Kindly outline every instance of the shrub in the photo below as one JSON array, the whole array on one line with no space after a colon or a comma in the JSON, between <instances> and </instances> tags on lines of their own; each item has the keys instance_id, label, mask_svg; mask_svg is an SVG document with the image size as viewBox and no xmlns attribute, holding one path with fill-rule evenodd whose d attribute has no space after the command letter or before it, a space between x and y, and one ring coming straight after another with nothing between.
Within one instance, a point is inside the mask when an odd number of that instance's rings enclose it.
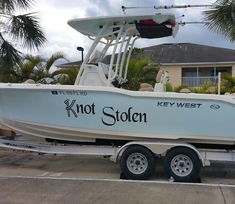
<instances>
[{"instance_id":1,"label":"shrub","mask_svg":"<svg viewBox=\"0 0 235 204\"><path fill-rule=\"evenodd\" d=\"M166 83L166 92L173 92L174 91L173 87L171 83Z\"/></svg>"},{"instance_id":2,"label":"shrub","mask_svg":"<svg viewBox=\"0 0 235 204\"><path fill-rule=\"evenodd\" d=\"M181 89L186 88L190 90L191 90L188 86L184 85L180 85L180 86L174 88L175 93L176 92L180 92Z\"/></svg>"},{"instance_id":3,"label":"shrub","mask_svg":"<svg viewBox=\"0 0 235 204\"><path fill-rule=\"evenodd\" d=\"M193 89L194 94L195 93L208 94L212 94L216 93L217 88L216 88L215 84L211 81L209 81L204 83L203 83L201 87Z\"/></svg>"}]
</instances>

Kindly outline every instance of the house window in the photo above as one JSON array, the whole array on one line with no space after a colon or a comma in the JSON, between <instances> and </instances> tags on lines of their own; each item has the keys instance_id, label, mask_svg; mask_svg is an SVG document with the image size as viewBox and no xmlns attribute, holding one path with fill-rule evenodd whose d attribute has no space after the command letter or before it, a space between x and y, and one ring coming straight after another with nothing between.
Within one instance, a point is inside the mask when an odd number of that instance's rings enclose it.
<instances>
[{"instance_id":1,"label":"house window","mask_svg":"<svg viewBox=\"0 0 235 204\"><path fill-rule=\"evenodd\" d=\"M216 71L215 69L217 77L218 75L219 72L223 73L227 73L232 74L232 67L216 67Z\"/></svg>"},{"instance_id":2,"label":"house window","mask_svg":"<svg viewBox=\"0 0 235 204\"><path fill-rule=\"evenodd\" d=\"M199 86L199 87L204 83L210 81L214 83L215 84L217 84L217 75L215 75L215 68L213 67L202 67L198 68L198 75L197 82L198 80L197 87Z\"/></svg>"},{"instance_id":3,"label":"house window","mask_svg":"<svg viewBox=\"0 0 235 204\"><path fill-rule=\"evenodd\" d=\"M218 74L219 72L223 73L227 73L231 74L232 72L232 67L189 67L191 68L183 67L182 70L182 85L184 85L192 87L199 87L204 83L209 81L213 82L216 85L218 81Z\"/></svg>"},{"instance_id":4,"label":"house window","mask_svg":"<svg viewBox=\"0 0 235 204\"><path fill-rule=\"evenodd\" d=\"M197 67L193 68L182 68L182 85L186 85L192 87L197 86Z\"/></svg>"}]
</instances>

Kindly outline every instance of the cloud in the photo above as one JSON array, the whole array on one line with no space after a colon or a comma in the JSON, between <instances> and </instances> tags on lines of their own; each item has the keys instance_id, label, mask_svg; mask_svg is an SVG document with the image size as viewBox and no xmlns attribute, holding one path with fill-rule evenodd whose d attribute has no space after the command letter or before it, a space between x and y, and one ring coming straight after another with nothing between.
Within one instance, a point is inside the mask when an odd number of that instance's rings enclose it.
<instances>
[{"instance_id":1,"label":"cloud","mask_svg":"<svg viewBox=\"0 0 235 204\"><path fill-rule=\"evenodd\" d=\"M86 12L87 16L95 16L100 15L104 16L113 13L115 13L120 10L119 2L117 1L116 0L114 4L114 1L108 0L88 0L90 6L89 7Z\"/></svg>"},{"instance_id":2,"label":"cloud","mask_svg":"<svg viewBox=\"0 0 235 204\"><path fill-rule=\"evenodd\" d=\"M33 10L34 11L40 11L41 24L45 31L48 41L45 47L41 48L38 52L34 52L34 54L38 54L49 57L54 53L60 51L64 52L70 60L79 60L81 55L76 49L77 46L81 46L85 48L85 55L92 42L87 38L70 27L67 23L68 20L74 18L79 18L97 16L119 15L122 14L121 5L130 6L146 6L153 7L153 5L159 6L162 5L170 5L174 4L178 5L191 4L210 4L216 0L200 0L196 1L182 0L158 0L160 1L152 0L99 0L49 0L38 0ZM187 25L180 28L178 35L174 38L171 37L154 40L141 40L137 41L137 46L140 47L155 45L161 43L169 43L187 42L203 44L214 46L233 48L235 47L235 43L230 42L222 36L209 31L202 25L197 25ZM156 10L152 8L150 9L127 10L127 14L152 14L161 12L162 13L173 13L177 17L177 21L202 21L202 16L201 11L206 8L177 9L163 10ZM185 18L180 16L185 15Z\"/></svg>"}]
</instances>

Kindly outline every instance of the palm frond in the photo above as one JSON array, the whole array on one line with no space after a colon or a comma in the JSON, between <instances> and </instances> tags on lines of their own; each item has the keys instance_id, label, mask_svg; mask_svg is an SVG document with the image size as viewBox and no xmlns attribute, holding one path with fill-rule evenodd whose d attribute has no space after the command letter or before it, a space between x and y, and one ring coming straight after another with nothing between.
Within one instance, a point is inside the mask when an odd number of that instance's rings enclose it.
<instances>
[{"instance_id":1,"label":"palm frond","mask_svg":"<svg viewBox=\"0 0 235 204\"><path fill-rule=\"evenodd\" d=\"M10 13L15 10L14 3L14 1L10 0L1 0L0 3L0 11L3 13Z\"/></svg>"},{"instance_id":2,"label":"palm frond","mask_svg":"<svg viewBox=\"0 0 235 204\"><path fill-rule=\"evenodd\" d=\"M156 82L156 77L159 70L160 69L156 66L150 65L146 65L148 66L144 66L139 73L139 77L138 75L139 80L138 81L142 83L148 83L152 85L154 85Z\"/></svg>"},{"instance_id":3,"label":"palm frond","mask_svg":"<svg viewBox=\"0 0 235 204\"><path fill-rule=\"evenodd\" d=\"M31 7L33 5L34 1L35 0L1 0L0 3L0 10L7 13L11 13L15 11L17 9L27 9Z\"/></svg>"},{"instance_id":4,"label":"palm frond","mask_svg":"<svg viewBox=\"0 0 235 204\"><path fill-rule=\"evenodd\" d=\"M29 13L27 14L15 16L13 15L11 18L9 27L10 29L10 34L17 40L21 40L24 46L29 48L32 49L36 48L37 49L45 43L46 39L46 38L39 24L38 19L36 16L33 15L36 13Z\"/></svg>"},{"instance_id":5,"label":"palm frond","mask_svg":"<svg viewBox=\"0 0 235 204\"><path fill-rule=\"evenodd\" d=\"M40 67L41 63L44 61L43 58L42 58L38 56L27 56L26 55L25 60L22 64L21 62L21 69L24 70L29 73L32 73L33 69L36 68Z\"/></svg>"},{"instance_id":6,"label":"palm frond","mask_svg":"<svg viewBox=\"0 0 235 204\"><path fill-rule=\"evenodd\" d=\"M211 10L204 11L204 20L209 22L208 24L204 24L212 31L214 31L222 34L228 38L232 41L234 41L235 39L235 21L233 15L233 9L235 9L235 4L234 0L217 0L214 5L213 5Z\"/></svg>"},{"instance_id":7,"label":"palm frond","mask_svg":"<svg viewBox=\"0 0 235 204\"><path fill-rule=\"evenodd\" d=\"M21 59L20 55L21 53L10 44L11 43L3 39L1 43L0 50L0 56L3 68L12 69L14 65L14 64L19 63Z\"/></svg>"},{"instance_id":8,"label":"palm frond","mask_svg":"<svg viewBox=\"0 0 235 204\"><path fill-rule=\"evenodd\" d=\"M56 52L58 53L53 54L48 60L46 64L46 67L45 67L47 71L49 71L51 67L55 62L55 61L59 59L63 59L67 60L64 54L60 52Z\"/></svg>"},{"instance_id":9,"label":"palm frond","mask_svg":"<svg viewBox=\"0 0 235 204\"><path fill-rule=\"evenodd\" d=\"M38 80L38 77L42 77L46 76L43 69L43 64L45 61L42 57L38 56L26 55L24 58L23 62L18 65L16 71L20 77L20 81L22 82L28 79Z\"/></svg>"},{"instance_id":10,"label":"palm frond","mask_svg":"<svg viewBox=\"0 0 235 204\"><path fill-rule=\"evenodd\" d=\"M34 56L30 54L28 54L24 56L24 60L29 61L38 61L45 62L45 59L43 57L39 56L38 55Z\"/></svg>"},{"instance_id":11,"label":"palm frond","mask_svg":"<svg viewBox=\"0 0 235 204\"><path fill-rule=\"evenodd\" d=\"M78 67L64 68L54 71L51 75L53 76L51 77L55 77L57 75L61 74L65 74L69 77L65 80L64 80L62 84L68 84L73 85L75 82L77 74L79 70L79 65Z\"/></svg>"},{"instance_id":12,"label":"palm frond","mask_svg":"<svg viewBox=\"0 0 235 204\"><path fill-rule=\"evenodd\" d=\"M139 76L139 72L140 73L142 68L147 65L150 61L146 59L142 59L138 60L133 59L131 60L130 60L128 68L128 77L135 78L136 78Z\"/></svg>"},{"instance_id":13,"label":"palm frond","mask_svg":"<svg viewBox=\"0 0 235 204\"><path fill-rule=\"evenodd\" d=\"M34 4L34 0L12 0L14 3L15 7L16 7L20 9L25 9L29 8Z\"/></svg>"},{"instance_id":14,"label":"palm frond","mask_svg":"<svg viewBox=\"0 0 235 204\"><path fill-rule=\"evenodd\" d=\"M153 85L155 83L156 79L155 79L158 72L158 66L151 64L151 60L146 58L143 55L143 57L137 60L136 59L132 59L129 64L128 69L127 80L128 80L124 85L123 83L123 88L129 89L132 90L138 90L140 86L140 83L145 82L145 83L149 83Z\"/></svg>"}]
</instances>

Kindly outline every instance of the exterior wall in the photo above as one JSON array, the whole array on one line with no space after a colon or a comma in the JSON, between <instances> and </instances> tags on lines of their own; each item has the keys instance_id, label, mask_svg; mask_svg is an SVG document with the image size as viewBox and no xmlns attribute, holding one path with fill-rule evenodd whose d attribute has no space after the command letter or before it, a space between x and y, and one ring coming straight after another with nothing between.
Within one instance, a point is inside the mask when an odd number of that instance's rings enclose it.
<instances>
[{"instance_id":1,"label":"exterior wall","mask_svg":"<svg viewBox=\"0 0 235 204\"><path fill-rule=\"evenodd\" d=\"M169 72L170 77L170 81L169 81L173 86L174 87L180 86L182 83L182 68L199 67L197 68L204 67L219 67L228 66L232 66L232 76L235 77L235 64L201 64L200 65L194 64L186 65L188 64L183 64L181 65L160 65L160 69L164 70Z\"/></svg>"},{"instance_id":2,"label":"exterior wall","mask_svg":"<svg viewBox=\"0 0 235 204\"><path fill-rule=\"evenodd\" d=\"M235 77L235 63L232 67L232 76Z\"/></svg>"}]
</instances>

